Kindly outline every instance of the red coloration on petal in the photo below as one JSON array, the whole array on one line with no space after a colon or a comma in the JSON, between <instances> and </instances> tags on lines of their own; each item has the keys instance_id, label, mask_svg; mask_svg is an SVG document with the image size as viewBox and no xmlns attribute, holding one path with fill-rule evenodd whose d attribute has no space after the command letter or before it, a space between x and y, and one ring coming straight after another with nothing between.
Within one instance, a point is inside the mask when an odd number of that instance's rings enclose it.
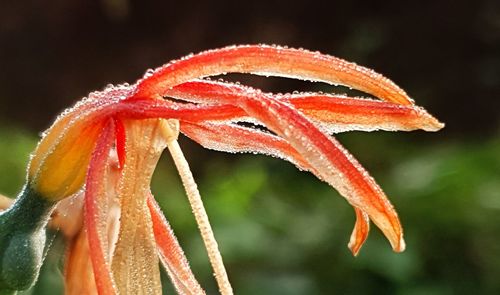
<instances>
[{"instance_id":1,"label":"red coloration on petal","mask_svg":"<svg viewBox=\"0 0 500 295\"><path fill-rule=\"evenodd\" d=\"M368 236L370 227L370 222L368 214L359 209L355 207L356 221L355 226L350 239L348 246L354 256L358 255L359 251L366 240Z\"/></svg>"},{"instance_id":2,"label":"red coloration on petal","mask_svg":"<svg viewBox=\"0 0 500 295\"><path fill-rule=\"evenodd\" d=\"M281 138L272 134L258 130L241 126L230 124L210 124L212 123L197 124L182 122L181 126L181 132L204 147L215 150L227 152L249 152L269 155L290 161L302 170L310 170L312 169L299 153L287 142Z\"/></svg>"},{"instance_id":3,"label":"red coloration on petal","mask_svg":"<svg viewBox=\"0 0 500 295\"><path fill-rule=\"evenodd\" d=\"M444 126L422 108L412 105L405 105L369 99L347 97L347 96L311 93L276 95L269 93L264 93L252 88L230 83L202 80L198 80L177 85L167 92L166 95L179 99L200 103L219 103L221 95L229 101L231 96L234 102L240 99L247 99L251 96L263 96L287 102L291 104L310 118L321 123L326 129L335 131L350 130L373 130L377 129L392 130L408 130L423 129L427 131L436 131ZM235 110L235 116L242 116L239 112Z\"/></svg>"},{"instance_id":4,"label":"red coloration on petal","mask_svg":"<svg viewBox=\"0 0 500 295\"><path fill-rule=\"evenodd\" d=\"M170 275L172 275L172 280L176 288L184 294L205 294L195 278L189 266L187 259L174 234L173 231L165 218L159 206L152 195L149 195L147 202L150 212L153 224L153 229L155 238L159 252L162 257L161 261L164 262L166 268Z\"/></svg>"},{"instance_id":5,"label":"red coloration on petal","mask_svg":"<svg viewBox=\"0 0 500 295\"><path fill-rule=\"evenodd\" d=\"M321 176L326 181L338 190L353 206L358 207L369 214L372 219L388 238L395 251L402 251L404 247L401 224L393 207L383 192L373 179L351 155L343 148L339 142L323 133L304 117L300 116L294 109L280 103L272 102L265 104L252 102L248 102L246 107L247 111L264 122L273 130L289 141L308 161Z\"/></svg>"},{"instance_id":6,"label":"red coloration on petal","mask_svg":"<svg viewBox=\"0 0 500 295\"><path fill-rule=\"evenodd\" d=\"M124 162L125 164L126 151L125 147L126 143L126 134L124 125L122 120L115 118L114 119L115 128L116 144L116 150L118 158L120 168L123 168Z\"/></svg>"},{"instance_id":7,"label":"red coloration on petal","mask_svg":"<svg viewBox=\"0 0 500 295\"><path fill-rule=\"evenodd\" d=\"M144 119L155 118L174 119L191 122L214 121L228 121L244 117L247 117L244 111L241 109L231 105L199 105L187 103L175 103L168 101L156 99L134 99L132 100L125 100L117 106L117 114L122 117L126 117L130 119Z\"/></svg>"},{"instance_id":8,"label":"red coloration on petal","mask_svg":"<svg viewBox=\"0 0 500 295\"><path fill-rule=\"evenodd\" d=\"M234 103L241 107L251 116L262 122L270 129L288 141L309 163L318 173L320 177L339 191L353 206L358 207L369 214L374 223L382 230L391 243L394 250L399 252L404 250L404 244L401 225L396 212L383 192L373 179L351 155L343 148L339 142L320 131L316 126L292 107L280 101L256 94L252 92L236 101L232 96L219 96L220 103Z\"/></svg>"},{"instance_id":9,"label":"red coloration on petal","mask_svg":"<svg viewBox=\"0 0 500 295\"><path fill-rule=\"evenodd\" d=\"M288 142L277 136L257 130L236 125L226 124L212 124L208 123L202 124L193 124L185 122L181 125L181 131L190 138L206 148L228 152L250 152L270 155L290 161L300 169L312 172L316 177L321 178L318 172L306 162L303 158ZM369 234L369 215L355 207L356 219L355 227L350 240L349 247L355 257Z\"/></svg>"},{"instance_id":10,"label":"red coloration on petal","mask_svg":"<svg viewBox=\"0 0 500 295\"><path fill-rule=\"evenodd\" d=\"M327 134L351 130L415 130L435 131L445 126L421 108L416 106L404 91L387 78L371 70L335 57L305 50L263 45L233 46L192 55L158 68L133 85L126 84L94 92L59 117L41 141L30 163L28 179L39 194L53 201L68 197L81 189L85 180L84 219L85 231L67 226L66 237L79 233L69 252L67 278L74 292L91 292L96 289L99 294L134 293L162 294L158 256L180 294L205 294L190 269L186 258L168 223L150 192L151 177L162 152L168 144L186 189L223 294L233 293L195 183L176 141L179 129L185 134L205 147L228 152L257 152L288 160L300 169L309 171L336 189L355 209L356 223L348 245L355 257L368 236L371 219L384 233L395 251L403 251L405 247L402 229L397 213L381 189L370 175L339 142ZM345 85L375 96L385 101L315 93L274 94L230 83L199 80L204 77L222 74L228 72L285 77ZM264 125L268 130L240 126L236 122L248 122ZM174 132L167 131L169 124L176 127ZM165 96L184 101L162 100ZM93 274L95 286L88 280ZM111 203L116 211L110 212ZM139 121L133 119L156 119ZM160 119L174 119L167 122Z\"/></svg>"},{"instance_id":11,"label":"red coloration on petal","mask_svg":"<svg viewBox=\"0 0 500 295\"><path fill-rule=\"evenodd\" d=\"M207 51L172 62L159 68L152 74L147 76L139 82L136 97L153 97L159 95L163 95L172 87L197 78L233 72L278 76L346 85L366 92L385 100L407 105L413 104L411 100L404 91L387 78L369 69L335 57L305 50L263 45L249 45L245 46L233 46Z\"/></svg>"},{"instance_id":12,"label":"red coloration on petal","mask_svg":"<svg viewBox=\"0 0 500 295\"><path fill-rule=\"evenodd\" d=\"M403 106L392 103L367 99L345 97L320 94L288 95L278 96L256 92L255 96L261 95L267 97L281 100L291 104L330 133L334 133L353 130L369 131L374 130L388 130L392 131L401 130L408 131L418 129L433 131L440 129L443 125L422 109L416 106ZM120 116L137 119L156 118L177 119L183 121L195 122L212 121L226 122L235 121L247 121L251 118L239 107L227 104L219 105L213 104L213 100L225 96L232 97L235 102L242 97L248 98L248 94L240 85L232 90L238 90L237 95L223 90L219 93L213 92L210 97L203 92L199 94L193 89L189 92L182 92L168 93L178 98L197 100L208 104L178 103L162 100L143 99L125 100L116 108Z\"/></svg>"},{"instance_id":13,"label":"red coloration on petal","mask_svg":"<svg viewBox=\"0 0 500 295\"><path fill-rule=\"evenodd\" d=\"M102 235L102 228L99 228L99 204L104 200L104 182L107 166L106 164L115 138L114 137L115 129L113 120L108 120L97 141L89 166L86 183L84 211L85 215L84 220L84 224L87 232L89 244L89 251L92 262L96 286L100 295L108 295L116 294L111 271L110 263L107 259L107 249L103 246Z\"/></svg>"}]
</instances>

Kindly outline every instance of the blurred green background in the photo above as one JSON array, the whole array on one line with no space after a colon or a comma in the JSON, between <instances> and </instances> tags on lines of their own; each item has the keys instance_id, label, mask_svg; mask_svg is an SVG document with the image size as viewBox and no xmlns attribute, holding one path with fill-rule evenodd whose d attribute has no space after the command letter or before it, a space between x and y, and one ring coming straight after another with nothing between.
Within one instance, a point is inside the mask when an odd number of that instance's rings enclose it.
<instances>
[{"instance_id":1,"label":"blurred green background","mask_svg":"<svg viewBox=\"0 0 500 295\"><path fill-rule=\"evenodd\" d=\"M372 68L388 76L401 86L420 104L448 125L438 133L353 132L338 135L339 139L371 173L388 194L398 211L404 226L407 249L403 254L392 253L388 243L374 226L366 244L357 258L352 257L346 246L354 223L354 211L335 191L309 174L300 172L287 162L258 155L230 155L205 150L183 137L181 143L197 180L237 294L500 294L500 4L497 0L471 1L386 1L382 3L354 1L278 1L218 2L109 0L41 2L43 1L0 1L0 192L13 197L21 188L29 155L38 140L38 134L50 125L56 115L92 90L101 89L108 83L134 82L147 69L189 53L231 44L252 43L273 43L306 48L338 56ZM165 155L154 177L153 189L188 256L195 273L209 294L215 294L217 289L190 209L169 157ZM53 238L40 281L28 294L62 294L62 262L65 246L62 240ZM313 90L351 92L347 89L279 79L230 77L270 91ZM171 287L166 279L164 288L171 294Z\"/></svg>"}]
</instances>

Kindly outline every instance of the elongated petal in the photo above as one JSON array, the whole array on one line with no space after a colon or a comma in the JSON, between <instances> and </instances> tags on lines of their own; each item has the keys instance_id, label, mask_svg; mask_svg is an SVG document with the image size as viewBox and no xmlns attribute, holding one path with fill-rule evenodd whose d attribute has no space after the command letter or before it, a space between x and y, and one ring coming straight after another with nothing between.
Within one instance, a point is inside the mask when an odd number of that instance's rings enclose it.
<instances>
[{"instance_id":1,"label":"elongated petal","mask_svg":"<svg viewBox=\"0 0 500 295\"><path fill-rule=\"evenodd\" d=\"M278 100L267 98L257 94L249 93L249 95L237 101L224 101L225 97L221 97L221 103L236 103L250 115L263 123L270 129L289 142L307 161L317 171L321 177L340 192L351 204L369 214L371 218L387 237L395 251L404 251L404 244L401 225L394 209L381 189L356 160L334 139L321 132L316 126L292 107Z\"/></svg>"},{"instance_id":2,"label":"elongated petal","mask_svg":"<svg viewBox=\"0 0 500 295\"><path fill-rule=\"evenodd\" d=\"M351 155L337 141L318 130L314 125L292 108L280 103L271 101L266 103L256 102L247 102L245 109L267 125L267 126L287 140L314 168L322 177L326 181L339 191L352 205L361 209L368 214L375 223L386 235L395 251L404 251L404 244L401 225L394 209L383 192L373 179Z\"/></svg>"},{"instance_id":3,"label":"elongated petal","mask_svg":"<svg viewBox=\"0 0 500 295\"><path fill-rule=\"evenodd\" d=\"M90 256L88 242L86 232L83 230L77 234L76 239L71 240L66 255L67 259L65 262L65 295L78 295L82 294L91 295L98 294L91 261L89 258Z\"/></svg>"},{"instance_id":4,"label":"elongated petal","mask_svg":"<svg viewBox=\"0 0 500 295\"><path fill-rule=\"evenodd\" d=\"M230 105L202 105L175 103L159 99L151 99L147 98L143 99L124 100L116 107L118 116L135 119L147 119L154 118L175 119L192 122L211 121L230 121L248 117L243 109Z\"/></svg>"},{"instance_id":5,"label":"elongated petal","mask_svg":"<svg viewBox=\"0 0 500 295\"><path fill-rule=\"evenodd\" d=\"M159 269L159 262L150 211L147 206L147 199L150 193L149 188L152 175L160 156L166 145L165 141L159 128L160 120L153 119L140 121L130 120L124 121L126 133L126 149L127 153L118 192L121 204L121 222L119 236L112 263L113 274L119 293L130 294L161 294L161 285Z\"/></svg>"},{"instance_id":6,"label":"elongated petal","mask_svg":"<svg viewBox=\"0 0 500 295\"><path fill-rule=\"evenodd\" d=\"M429 131L436 131L444 127L441 123L423 109L413 105L402 105L394 103L360 98L353 98L345 96L314 93L303 93L279 95L274 95L270 93L262 93L252 88L225 82L198 80L181 84L174 87L166 93L168 96L200 103L219 103L222 96L227 101L235 101L250 94L270 97L288 102L304 113L308 117L320 123L322 127L333 133L352 130L360 130L367 131L383 129L392 131L401 130L408 131L418 129ZM229 112L225 108L224 113ZM235 110L235 115L239 115Z\"/></svg>"},{"instance_id":7,"label":"elongated petal","mask_svg":"<svg viewBox=\"0 0 500 295\"><path fill-rule=\"evenodd\" d=\"M293 95L287 100L309 118L318 123L326 130L330 133L334 133L357 130L364 131L384 130L389 131L410 131L420 129L427 131L436 131L442 128L444 125L431 116L423 109L417 106L411 105L401 105L393 103L367 99L322 95L307 94L302 96Z\"/></svg>"},{"instance_id":8,"label":"elongated petal","mask_svg":"<svg viewBox=\"0 0 500 295\"><path fill-rule=\"evenodd\" d=\"M395 131L408 131L418 129L429 131L439 130L443 125L421 108L416 106L404 106L391 103L366 99L308 93L303 95L283 95L278 97L271 94L257 94L287 102L295 107L329 133L335 133L355 130L364 131L382 130ZM224 92L211 92L211 96L204 96L204 92L197 93L197 89L190 89L192 92L176 92L171 95L177 98L188 99L197 99L205 104L178 103L162 100L140 99L129 101L124 101L117 107L121 116L139 119L148 118L175 118L183 121L196 122L210 121L217 122L246 121L254 121L242 109L237 106L226 104L222 105L213 103L223 97L231 98L235 101L249 93L237 85L238 94ZM207 101L212 104L206 105Z\"/></svg>"},{"instance_id":9,"label":"elongated petal","mask_svg":"<svg viewBox=\"0 0 500 295\"><path fill-rule=\"evenodd\" d=\"M101 294L109 295L116 294L116 290L111 271L111 261L109 253L109 248L107 230L109 208L107 192L107 181L109 168L107 164L111 148L114 141L114 125L112 120L108 120L104 129L102 130L91 158L87 175L84 209L84 223L88 237L89 248L90 252L97 290Z\"/></svg>"},{"instance_id":10,"label":"elongated petal","mask_svg":"<svg viewBox=\"0 0 500 295\"><path fill-rule=\"evenodd\" d=\"M230 124L213 124L209 123L197 124L182 122L181 127L181 131L186 135L206 148L227 152L247 152L264 154L269 155L287 160L297 166L300 170L304 170L312 172L315 176L321 179L321 175L287 142L283 139L277 136L258 130L246 127ZM349 243L349 247L354 255L356 256L367 237L369 232L369 216L358 208L355 208L356 218L356 223Z\"/></svg>"},{"instance_id":11,"label":"elongated petal","mask_svg":"<svg viewBox=\"0 0 500 295\"><path fill-rule=\"evenodd\" d=\"M368 214L357 208L355 208L356 220L355 226L350 239L348 246L355 257L358 253L368 236L370 226L370 222Z\"/></svg>"},{"instance_id":12,"label":"elongated petal","mask_svg":"<svg viewBox=\"0 0 500 295\"><path fill-rule=\"evenodd\" d=\"M190 269L188 261L173 232L169 224L163 215L159 206L152 195L149 195L147 202L153 222L153 229L160 256L161 261L167 270L177 290L181 294L204 294L205 292L201 288Z\"/></svg>"},{"instance_id":13,"label":"elongated petal","mask_svg":"<svg viewBox=\"0 0 500 295\"><path fill-rule=\"evenodd\" d=\"M221 124L205 123L195 124L188 122L181 122L181 132L204 147L210 149L233 153L239 152L258 153L268 155L287 160L294 164L300 169L309 171L313 170L303 157L287 142L279 137L259 130L232 124Z\"/></svg>"},{"instance_id":14,"label":"elongated petal","mask_svg":"<svg viewBox=\"0 0 500 295\"><path fill-rule=\"evenodd\" d=\"M286 77L346 85L364 91L382 99L402 104L412 104L411 100L404 91L388 79L371 70L335 57L305 50L263 45L249 45L247 46L232 46L220 49L207 51L178 60L159 68L153 73L147 75L138 85L137 97L151 97L157 95L164 95L169 88L197 78L222 74L229 72L250 73L262 75L269 75Z\"/></svg>"}]
</instances>

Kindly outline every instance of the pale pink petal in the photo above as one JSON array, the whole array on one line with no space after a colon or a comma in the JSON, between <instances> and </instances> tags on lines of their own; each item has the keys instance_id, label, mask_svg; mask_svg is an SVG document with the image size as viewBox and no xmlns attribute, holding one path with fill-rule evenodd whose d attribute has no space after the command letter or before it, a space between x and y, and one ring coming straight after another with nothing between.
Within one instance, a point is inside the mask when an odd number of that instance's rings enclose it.
<instances>
[{"instance_id":1,"label":"pale pink petal","mask_svg":"<svg viewBox=\"0 0 500 295\"><path fill-rule=\"evenodd\" d=\"M161 285L159 267L159 261L153 229L153 224L147 204L147 199L150 193L150 181L160 155L166 146L166 142L162 136L159 126L160 120L153 119L140 121L132 120L125 120L124 125L126 132L126 144L125 149L127 153L118 190L118 195L120 199L121 215L120 231L112 262L112 269L117 288L120 293L135 294L161 294Z\"/></svg>"}]
</instances>

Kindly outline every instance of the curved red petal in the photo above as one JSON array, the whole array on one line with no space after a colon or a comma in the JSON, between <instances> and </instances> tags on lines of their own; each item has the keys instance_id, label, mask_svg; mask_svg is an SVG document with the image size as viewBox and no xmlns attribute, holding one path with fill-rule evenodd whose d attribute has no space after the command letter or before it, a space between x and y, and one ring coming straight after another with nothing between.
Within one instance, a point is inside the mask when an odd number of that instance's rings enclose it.
<instances>
[{"instance_id":1,"label":"curved red petal","mask_svg":"<svg viewBox=\"0 0 500 295\"><path fill-rule=\"evenodd\" d=\"M89 168L87 173L84 208L84 223L88 238L90 256L92 263L96 285L99 294L109 295L116 294L109 258L104 243L104 235L106 234L101 227L103 217L100 211L101 202L105 201L104 193L105 187L104 181L107 168L108 157L114 141L114 135L115 129L113 120L109 119L98 139L90 161Z\"/></svg>"},{"instance_id":2,"label":"curved red petal","mask_svg":"<svg viewBox=\"0 0 500 295\"><path fill-rule=\"evenodd\" d=\"M355 209L356 219L355 226L352 233L348 246L354 256L358 255L359 251L366 240L369 234L370 222L369 215L358 208L353 208Z\"/></svg>"},{"instance_id":3,"label":"curved red petal","mask_svg":"<svg viewBox=\"0 0 500 295\"><path fill-rule=\"evenodd\" d=\"M164 95L166 91L172 87L197 78L222 74L229 72L250 73L269 76L270 75L325 82L332 84L341 84L361 90L385 100L407 105L412 105L412 101L402 89L388 79L372 70L332 56L306 50L264 45L247 45L245 46L232 46L203 52L192 56L188 56L160 67L150 74L148 73L138 84L137 97L153 97L159 95Z\"/></svg>"},{"instance_id":4,"label":"curved red petal","mask_svg":"<svg viewBox=\"0 0 500 295\"><path fill-rule=\"evenodd\" d=\"M149 208L153 224L153 230L159 252L162 258L161 260L164 264L172 278L173 283L178 291L183 292L180 294L204 294L204 292L195 278L191 270L187 259L169 224L162 213L160 208L153 196L149 195L147 202Z\"/></svg>"}]
</instances>

